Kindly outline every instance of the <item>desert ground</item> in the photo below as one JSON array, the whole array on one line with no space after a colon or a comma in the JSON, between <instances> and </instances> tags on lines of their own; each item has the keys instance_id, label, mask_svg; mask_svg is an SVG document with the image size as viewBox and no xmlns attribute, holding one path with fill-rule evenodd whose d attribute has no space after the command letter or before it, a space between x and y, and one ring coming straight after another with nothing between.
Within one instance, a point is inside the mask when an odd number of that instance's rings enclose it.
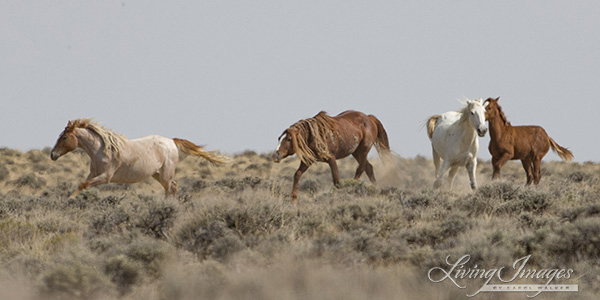
<instances>
[{"instance_id":1,"label":"desert ground","mask_svg":"<svg viewBox=\"0 0 600 300\"><path fill-rule=\"evenodd\" d=\"M596 299L600 291L600 163L557 163L555 155L550 153L543 164L543 180L538 187L524 187L525 175L519 161L512 161L503 170L504 180L491 182L491 165L487 160L478 163L478 190L472 192L464 169L460 170L453 189L433 190L434 170L432 161L423 157L406 158L395 155L392 162L382 163L377 156L371 157L379 183L374 187L365 177L351 181L357 163L351 158L340 160L341 188L333 188L329 167L322 163L312 166L301 178L298 204L290 204L292 176L299 163L295 156L275 165L266 154L249 151L232 155L232 161L225 166L212 166L201 159L190 157L179 163L175 178L179 187L178 198L165 199L162 187L152 179L132 185L110 184L86 190L72 200L68 197L87 176L89 158L81 151L70 153L54 162L49 159L50 148L25 152L0 148L0 299L346 299L466 299L484 283L481 279L459 281L467 287L459 289L449 279L437 284L428 279L428 270L437 267L447 267L446 259L455 260L466 254L472 256L468 266L483 268L510 268L515 260L531 254L527 267L534 269L572 269L570 279L553 279L552 284L577 284L580 292L539 294L536 299ZM471 299L525 299L534 293L506 293L480 293ZM543 284L548 280L536 279L517 282Z\"/></svg>"}]
</instances>

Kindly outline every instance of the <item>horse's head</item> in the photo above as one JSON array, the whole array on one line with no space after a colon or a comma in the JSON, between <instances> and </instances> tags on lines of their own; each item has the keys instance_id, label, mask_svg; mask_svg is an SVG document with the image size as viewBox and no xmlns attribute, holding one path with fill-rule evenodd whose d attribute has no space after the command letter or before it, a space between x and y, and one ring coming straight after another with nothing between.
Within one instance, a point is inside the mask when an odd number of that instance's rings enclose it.
<instances>
[{"instance_id":1,"label":"horse's head","mask_svg":"<svg viewBox=\"0 0 600 300\"><path fill-rule=\"evenodd\" d=\"M78 140L75 134L75 129L76 125L73 121L69 121L65 129L61 134L51 152L51 159L55 161L60 157L74 150L78 147Z\"/></svg>"},{"instance_id":2,"label":"horse's head","mask_svg":"<svg viewBox=\"0 0 600 300\"><path fill-rule=\"evenodd\" d=\"M490 120L497 117L501 117L500 113L501 109L499 105L498 104L499 97L495 99L489 98L485 100L484 104L487 103L485 107L486 112L485 113L485 118L486 120Z\"/></svg>"},{"instance_id":3,"label":"horse's head","mask_svg":"<svg viewBox=\"0 0 600 300\"><path fill-rule=\"evenodd\" d=\"M483 103L482 99L477 99L473 100L467 100L467 111L469 114L469 121L471 125L475 128L479 136L482 137L487 133L487 127L485 123L485 115L486 117L484 106L483 108Z\"/></svg>"},{"instance_id":4,"label":"horse's head","mask_svg":"<svg viewBox=\"0 0 600 300\"><path fill-rule=\"evenodd\" d=\"M297 132L287 129L280 136L278 145L275 151L272 156L273 160L278 163L283 159L294 154L295 154L294 139Z\"/></svg>"}]
</instances>

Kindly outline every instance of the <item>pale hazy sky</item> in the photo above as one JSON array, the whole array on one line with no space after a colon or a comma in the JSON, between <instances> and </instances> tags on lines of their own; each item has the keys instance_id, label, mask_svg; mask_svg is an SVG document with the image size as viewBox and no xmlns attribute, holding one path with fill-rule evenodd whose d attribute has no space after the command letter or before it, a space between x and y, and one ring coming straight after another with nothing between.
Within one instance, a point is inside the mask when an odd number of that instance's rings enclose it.
<instances>
[{"instance_id":1,"label":"pale hazy sky","mask_svg":"<svg viewBox=\"0 0 600 300\"><path fill-rule=\"evenodd\" d=\"M541 124L559 144L572 149L576 161L600 161L598 125L600 86L600 1L303 1L45 1L1 0L0 6L0 147L28 150L52 146L69 119L92 116L102 124L131 138L152 134L185 138L213 149L218 148L227 153L237 153L247 149L264 152L273 150L282 131L297 120L313 116L322 109L334 115L344 110L353 109L376 115L386 127L393 150L404 157L431 156L430 143L421 125L429 115L460 108L457 98L501 97L500 103L512 125ZM480 158L489 159L487 136L480 139ZM545 160L558 160L557 155L550 153Z\"/></svg>"}]
</instances>

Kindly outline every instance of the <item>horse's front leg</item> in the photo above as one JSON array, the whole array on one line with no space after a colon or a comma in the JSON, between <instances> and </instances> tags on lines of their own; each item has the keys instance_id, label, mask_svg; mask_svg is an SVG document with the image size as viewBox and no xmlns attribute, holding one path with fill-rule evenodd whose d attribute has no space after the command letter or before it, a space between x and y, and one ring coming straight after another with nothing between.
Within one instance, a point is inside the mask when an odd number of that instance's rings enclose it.
<instances>
[{"instance_id":1,"label":"horse's front leg","mask_svg":"<svg viewBox=\"0 0 600 300\"><path fill-rule=\"evenodd\" d=\"M336 188L339 188L340 186L340 179L339 172L336 160L334 157L330 157L327 161L330 167L332 175L333 183Z\"/></svg>"},{"instance_id":2,"label":"horse's front leg","mask_svg":"<svg viewBox=\"0 0 600 300\"><path fill-rule=\"evenodd\" d=\"M75 192L70 195L70 198L73 198L79 194L82 190L100 185L109 183L111 178L112 177L110 173L106 172L91 178L92 174L89 175L87 180L81 184L80 184L78 188Z\"/></svg>"},{"instance_id":3,"label":"horse's front leg","mask_svg":"<svg viewBox=\"0 0 600 300\"><path fill-rule=\"evenodd\" d=\"M455 165L450 168L450 169L448 177L448 186L449 190L451 190L453 185L454 180L457 172L459 168L459 166Z\"/></svg>"},{"instance_id":4,"label":"horse's front leg","mask_svg":"<svg viewBox=\"0 0 600 300\"><path fill-rule=\"evenodd\" d=\"M502 166L512 158L512 153L505 152L499 157L492 157L493 171L492 180L497 179L495 178L502 179L501 170Z\"/></svg>"},{"instance_id":5,"label":"horse's front leg","mask_svg":"<svg viewBox=\"0 0 600 300\"><path fill-rule=\"evenodd\" d=\"M477 188L476 177L477 159L476 157L475 157L468 161L468 162L466 166L469 175L470 183L472 190L474 190Z\"/></svg>"},{"instance_id":6,"label":"horse's front leg","mask_svg":"<svg viewBox=\"0 0 600 300\"><path fill-rule=\"evenodd\" d=\"M294 175L293 181L292 198L292 203L296 204L298 193L298 188L299 180L303 173L310 167L303 162L301 162L301 163Z\"/></svg>"}]
</instances>

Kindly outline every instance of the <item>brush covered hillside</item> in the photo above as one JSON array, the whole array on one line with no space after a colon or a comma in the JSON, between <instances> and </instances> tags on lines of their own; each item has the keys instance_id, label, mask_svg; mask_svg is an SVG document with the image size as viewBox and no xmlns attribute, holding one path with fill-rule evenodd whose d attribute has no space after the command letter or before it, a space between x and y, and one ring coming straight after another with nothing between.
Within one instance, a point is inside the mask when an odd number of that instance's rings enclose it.
<instances>
[{"instance_id":1,"label":"brush covered hillside","mask_svg":"<svg viewBox=\"0 0 600 300\"><path fill-rule=\"evenodd\" d=\"M301 178L298 205L290 204L291 178L298 165L298 158L289 158L276 165L267 157L250 151L236 155L228 165L215 167L200 159L190 157L179 164L175 178L179 187L178 199L165 199L162 187L152 179L133 185L110 184L87 190L73 199L67 198L87 176L89 158L80 150L51 162L48 149L23 152L0 148L0 299L348 299L465 299L483 284L482 279L460 279L461 290L448 280L435 284L428 279L428 271L435 267L449 268L445 260L454 261L466 254L471 255L470 267L484 269L510 267L515 260L531 254L527 269L573 269L571 279L554 279L551 284L579 284L579 293L542 293L537 299L597 299L600 289L600 164L543 162L543 178L539 187L524 187L525 177L519 162L511 162L503 169L504 181L490 183L491 163L480 162L478 168L479 190L471 193L465 169L460 170L453 190L432 190L434 167L431 161L421 157L410 159L394 157L394 161L383 164L378 158L372 158L379 184L375 188L364 177L359 181L351 181L357 163L352 159L339 160L342 188L332 188L330 170L326 164L313 165ZM482 293L470 299L525 299L533 293ZM544 284L544 279L526 279L513 283Z\"/></svg>"}]
</instances>

